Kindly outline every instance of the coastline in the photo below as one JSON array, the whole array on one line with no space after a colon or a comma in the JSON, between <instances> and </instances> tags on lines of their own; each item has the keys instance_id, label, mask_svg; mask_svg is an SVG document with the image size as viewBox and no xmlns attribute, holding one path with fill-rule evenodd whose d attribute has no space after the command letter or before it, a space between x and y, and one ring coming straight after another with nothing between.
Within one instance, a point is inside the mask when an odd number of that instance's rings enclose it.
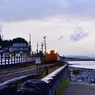
<instances>
[{"instance_id":1,"label":"coastline","mask_svg":"<svg viewBox=\"0 0 95 95\"><path fill-rule=\"evenodd\" d=\"M72 82L77 83L90 84L95 86L95 69L84 68L74 67L70 67L69 65L69 81ZM78 70L79 72L79 74L75 75L73 72L74 70Z\"/></svg>"},{"instance_id":2,"label":"coastline","mask_svg":"<svg viewBox=\"0 0 95 95\"><path fill-rule=\"evenodd\" d=\"M61 94L59 95L95 95L94 91L95 93L95 69L84 68L74 67L70 67L69 65L69 72L70 70L69 74L71 78L72 79L68 81L70 81L70 84L68 85L69 86L64 89L63 90ZM77 74L79 75L74 75L73 72L73 70L78 70L82 73Z\"/></svg>"}]
</instances>

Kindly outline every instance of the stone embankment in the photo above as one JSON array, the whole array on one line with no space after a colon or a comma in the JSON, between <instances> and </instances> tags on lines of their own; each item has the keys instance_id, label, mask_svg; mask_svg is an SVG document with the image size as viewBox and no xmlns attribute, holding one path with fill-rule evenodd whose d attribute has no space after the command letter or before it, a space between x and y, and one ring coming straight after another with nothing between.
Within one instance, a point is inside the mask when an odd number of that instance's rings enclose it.
<instances>
[{"instance_id":1,"label":"stone embankment","mask_svg":"<svg viewBox=\"0 0 95 95\"><path fill-rule=\"evenodd\" d=\"M69 72L70 76L70 85L69 83L68 87L64 88L61 94L59 95L95 95L95 70L93 69L79 68L73 67L69 67L70 73ZM78 71L75 75L74 71Z\"/></svg>"},{"instance_id":2,"label":"stone embankment","mask_svg":"<svg viewBox=\"0 0 95 95\"><path fill-rule=\"evenodd\" d=\"M87 83L94 84L95 82L95 69L90 69L82 68L70 67L69 71L70 69L70 80L71 82L82 83ZM78 70L79 71L79 75L78 73L77 75L73 73L74 70Z\"/></svg>"}]
</instances>

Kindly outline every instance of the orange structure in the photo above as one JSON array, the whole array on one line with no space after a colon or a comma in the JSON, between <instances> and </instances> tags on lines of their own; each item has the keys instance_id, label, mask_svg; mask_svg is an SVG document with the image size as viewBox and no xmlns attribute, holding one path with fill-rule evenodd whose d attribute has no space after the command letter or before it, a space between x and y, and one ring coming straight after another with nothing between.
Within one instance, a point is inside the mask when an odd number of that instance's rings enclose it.
<instances>
[{"instance_id":1,"label":"orange structure","mask_svg":"<svg viewBox=\"0 0 95 95\"><path fill-rule=\"evenodd\" d=\"M47 58L48 62L55 62L59 59L59 55L58 52L54 51L56 50L52 50L48 52L47 53Z\"/></svg>"}]
</instances>

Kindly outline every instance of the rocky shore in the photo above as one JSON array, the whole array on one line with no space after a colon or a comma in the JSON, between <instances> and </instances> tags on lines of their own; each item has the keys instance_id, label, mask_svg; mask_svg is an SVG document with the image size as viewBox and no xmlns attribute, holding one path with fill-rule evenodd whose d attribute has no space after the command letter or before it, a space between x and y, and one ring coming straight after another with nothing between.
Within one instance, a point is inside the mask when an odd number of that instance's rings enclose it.
<instances>
[{"instance_id":1,"label":"rocky shore","mask_svg":"<svg viewBox=\"0 0 95 95\"><path fill-rule=\"evenodd\" d=\"M83 68L69 67L70 73L69 71L70 76L70 80L71 82L80 83L84 83L95 84L95 69L89 69ZM73 72L77 71L79 73L76 74Z\"/></svg>"}]
</instances>

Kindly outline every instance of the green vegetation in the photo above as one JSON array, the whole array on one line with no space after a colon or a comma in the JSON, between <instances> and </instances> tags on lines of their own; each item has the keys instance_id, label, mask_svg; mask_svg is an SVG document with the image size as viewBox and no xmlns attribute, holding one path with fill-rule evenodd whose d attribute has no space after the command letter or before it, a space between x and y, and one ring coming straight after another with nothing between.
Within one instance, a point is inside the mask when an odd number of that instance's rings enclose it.
<instances>
[{"instance_id":1,"label":"green vegetation","mask_svg":"<svg viewBox=\"0 0 95 95\"><path fill-rule=\"evenodd\" d=\"M1 49L7 47L14 45L12 44L15 43L24 43L28 44L28 42L23 38L19 37L15 38L12 40L2 40L0 36L0 43Z\"/></svg>"},{"instance_id":2,"label":"green vegetation","mask_svg":"<svg viewBox=\"0 0 95 95\"><path fill-rule=\"evenodd\" d=\"M81 71L79 70L73 70L73 74L76 75L80 75L81 73Z\"/></svg>"},{"instance_id":3,"label":"green vegetation","mask_svg":"<svg viewBox=\"0 0 95 95\"><path fill-rule=\"evenodd\" d=\"M46 75L51 73L61 67L59 66L53 66L55 67L50 68L52 67L46 68L44 72L41 72L41 74L39 78L42 78L46 76Z\"/></svg>"},{"instance_id":4,"label":"green vegetation","mask_svg":"<svg viewBox=\"0 0 95 95\"><path fill-rule=\"evenodd\" d=\"M61 83L56 91L56 95L60 95L63 89L69 85L69 82L66 80L62 80L62 82Z\"/></svg>"}]
</instances>

